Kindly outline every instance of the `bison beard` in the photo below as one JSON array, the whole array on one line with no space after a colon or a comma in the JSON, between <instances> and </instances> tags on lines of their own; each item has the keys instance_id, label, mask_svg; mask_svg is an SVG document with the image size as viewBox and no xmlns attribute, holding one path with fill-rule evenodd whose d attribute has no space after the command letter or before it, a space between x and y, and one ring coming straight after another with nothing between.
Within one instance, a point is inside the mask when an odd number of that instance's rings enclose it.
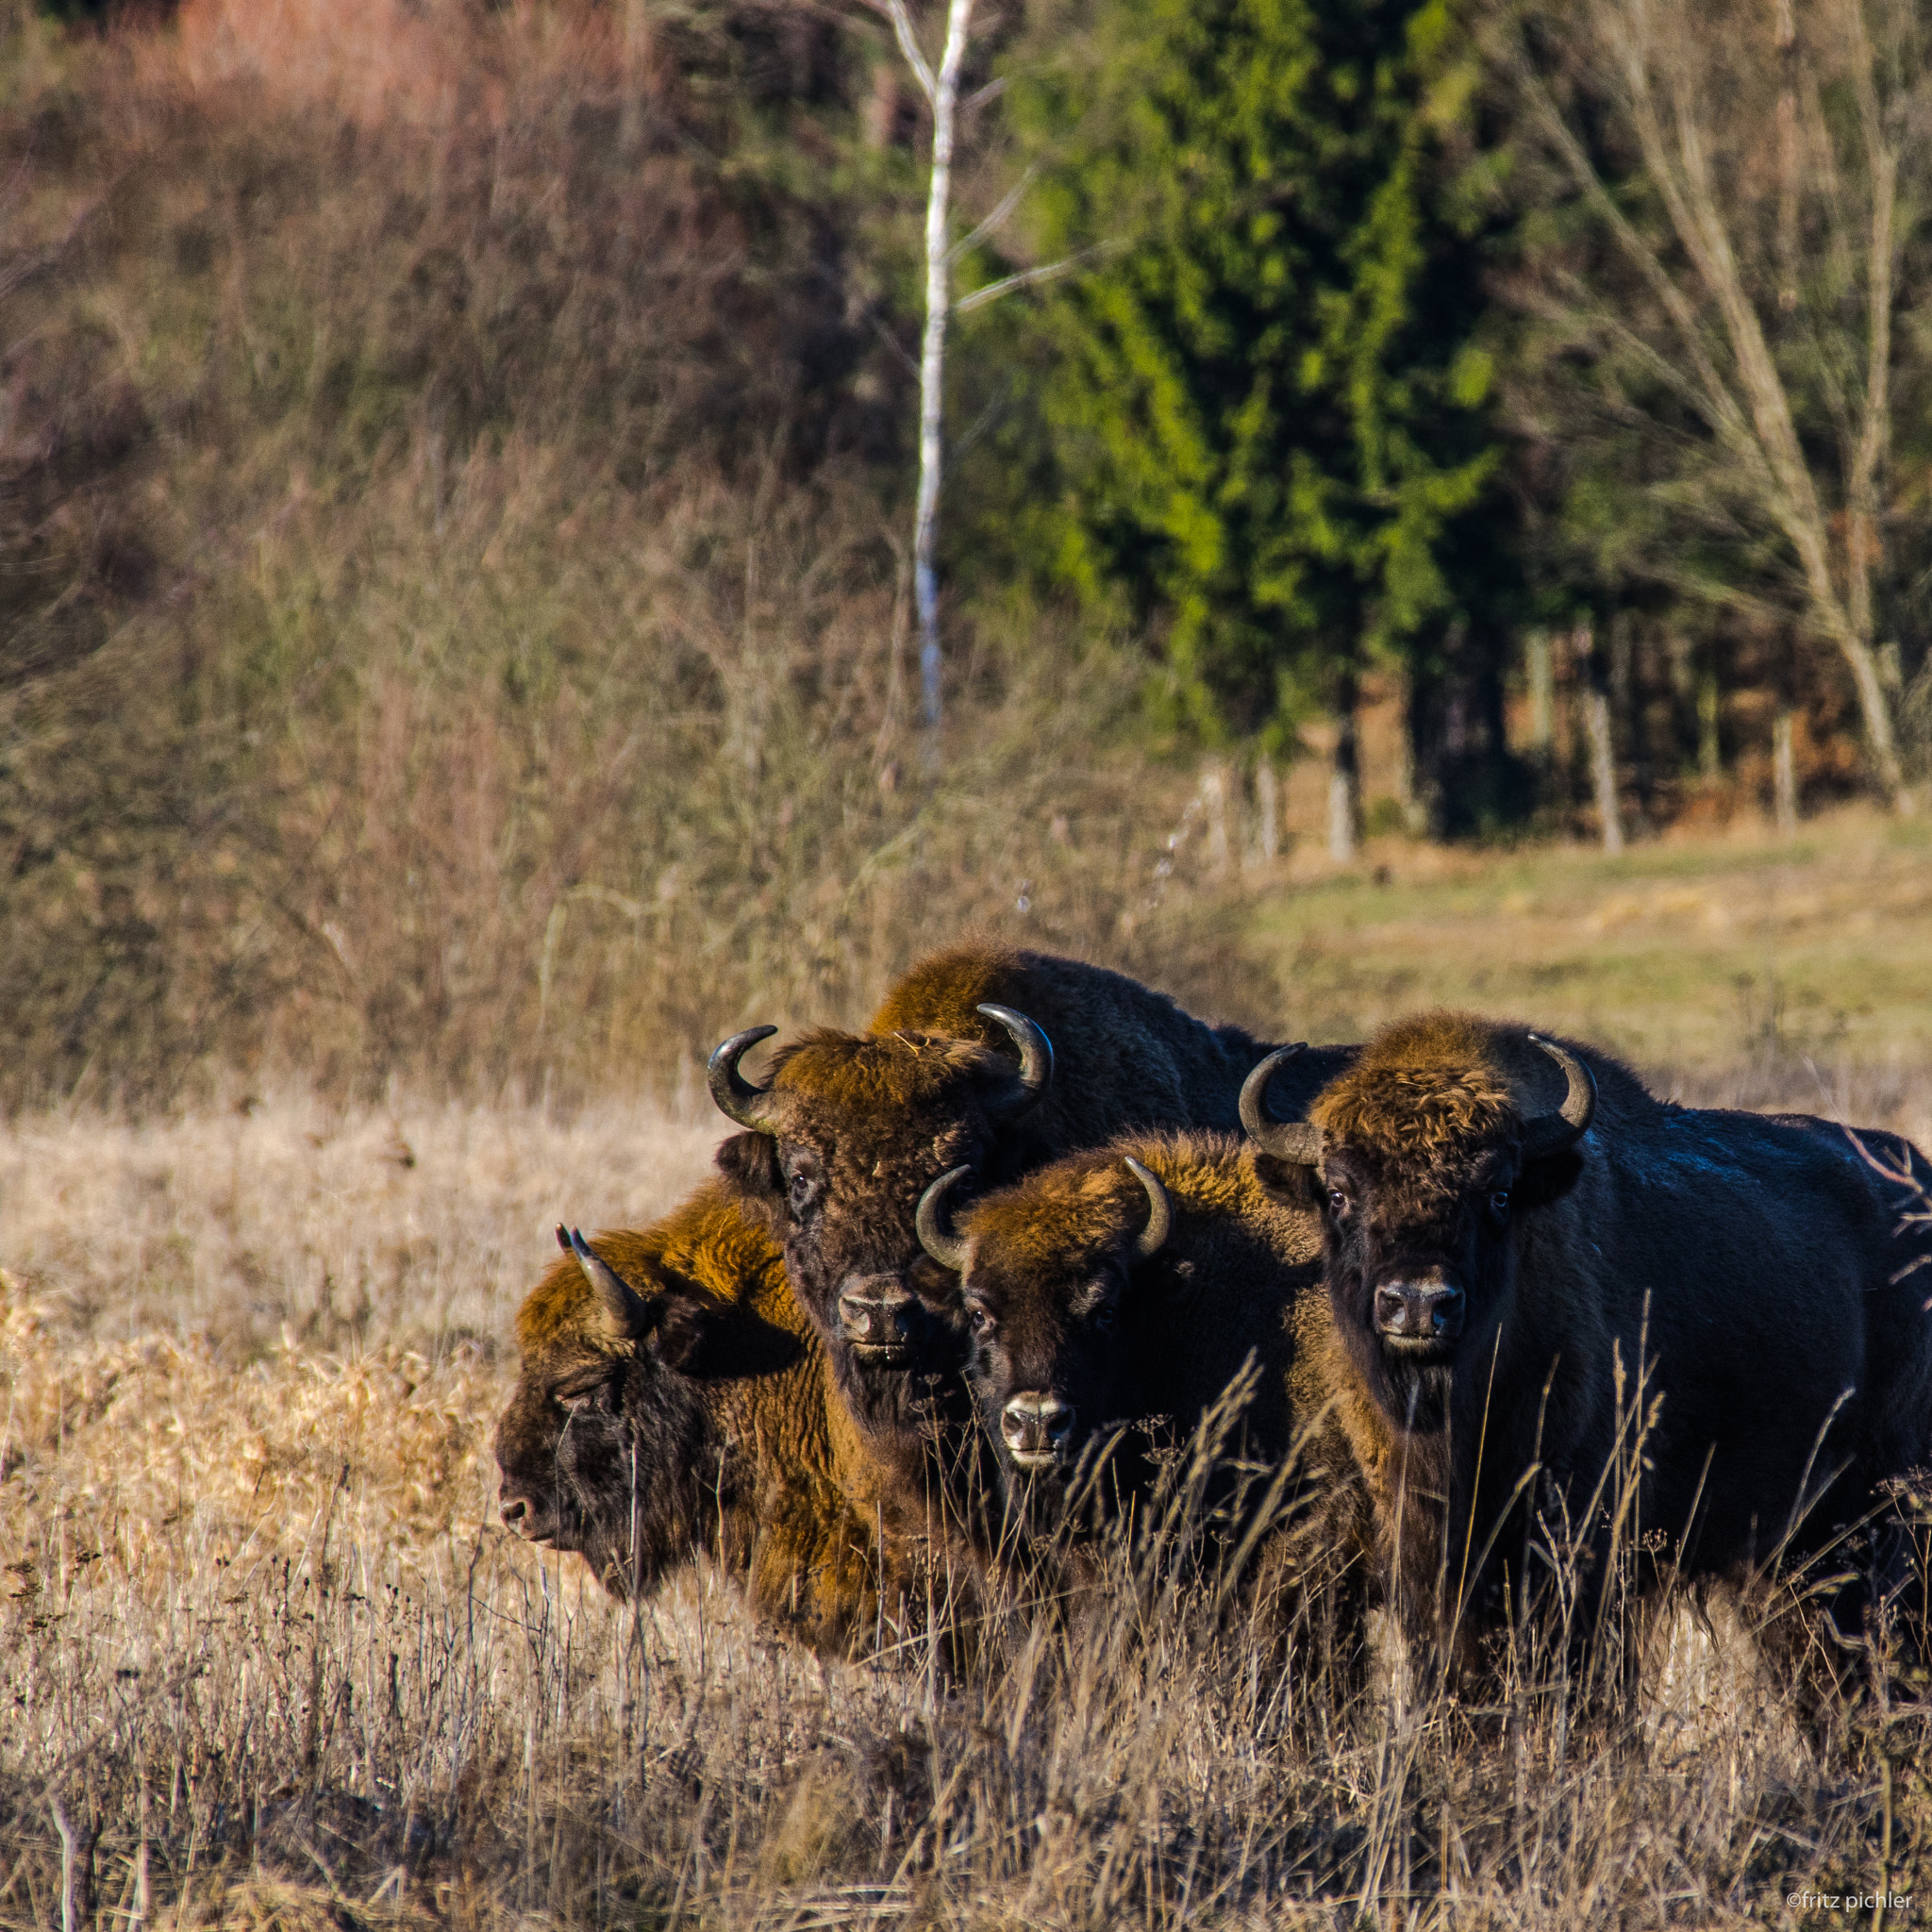
<instances>
[{"instance_id":1,"label":"bison beard","mask_svg":"<svg viewBox=\"0 0 1932 1932\"><path fill-rule=\"evenodd\" d=\"M1637 1579L1752 1576L1821 1551L1875 1504L1880 1485L1924 1459L1932 1420L1932 1335L1919 1296L1898 1291L1892 1216L1863 1162L1824 1123L1677 1108L1657 1101L1613 1059L1463 1015L1437 1014L1393 1025L1317 1098L1305 1125L1272 1123L1262 1103L1271 1067L1257 1068L1244 1101L1250 1132L1274 1159L1276 1188L1321 1208L1326 1281L1340 1343L1332 1368L1343 1423L1372 1488L1384 1581L1409 1633L1467 1658L1474 1636L1533 1588L1536 1543L1569 1534L1582 1572L1584 1630L1613 1545L1597 1485L1632 1444L1626 1427L1639 1376L1660 1404L1645 1437L1635 1524L1657 1541ZM1834 1611L1854 1636L1871 1604L1869 1581L1844 1591ZM1555 1106L1559 1067L1569 1097Z\"/></svg>"},{"instance_id":2,"label":"bison beard","mask_svg":"<svg viewBox=\"0 0 1932 1932\"><path fill-rule=\"evenodd\" d=\"M833 1394L824 1356L791 1297L779 1255L720 1185L708 1185L648 1231L559 1237L567 1252L527 1298L517 1321L524 1369L495 1435L505 1523L538 1545L580 1553L608 1590L620 1596L647 1596L668 1575L707 1555L742 1582L753 1608L824 1652L845 1656L871 1641L883 1617L899 1632L923 1625L929 1600L940 1607L947 1640L941 1661L957 1668L970 1649L977 1565L941 1515L928 1519L924 1497L902 1493L851 1424Z\"/></svg>"},{"instance_id":3,"label":"bison beard","mask_svg":"<svg viewBox=\"0 0 1932 1932\"><path fill-rule=\"evenodd\" d=\"M737 1072L740 1057L767 1028L734 1037L714 1056L712 1088L722 1108L747 1130L722 1144L717 1162L730 1186L782 1246L791 1282L830 1353L841 1393L877 1446L908 1474L929 1465L934 1443L958 1444L972 1426L959 1378L968 1355L952 1276L922 1252L914 1227L918 1200L939 1174L963 1168L958 1198L1006 1184L1061 1155L1127 1132L1199 1126L1236 1128L1241 1080L1266 1049L1237 1028L1211 1028L1138 981L1070 959L972 944L922 961L892 990L862 1035L816 1031L774 1055L767 1086L755 1089ZM1291 1108L1348 1062L1350 1049L1310 1052L1276 1098Z\"/></svg>"}]
</instances>

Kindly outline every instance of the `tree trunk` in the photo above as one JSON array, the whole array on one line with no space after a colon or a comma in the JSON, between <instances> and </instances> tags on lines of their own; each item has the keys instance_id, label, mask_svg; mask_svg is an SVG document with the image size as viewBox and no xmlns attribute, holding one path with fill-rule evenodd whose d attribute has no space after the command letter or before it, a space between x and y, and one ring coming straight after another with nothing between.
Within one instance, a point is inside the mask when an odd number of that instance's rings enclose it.
<instances>
[{"instance_id":1,"label":"tree trunk","mask_svg":"<svg viewBox=\"0 0 1932 1932\"><path fill-rule=\"evenodd\" d=\"M1555 689L1553 657L1548 632L1537 630L1529 634L1525 645L1528 675L1530 706L1529 741L1531 753L1541 761L1548 761L1555 741Z\"/></svg>"},{"instance_id":2,"label":"tree trunk","mask_svg":"<svg viewBox=\"0 0 1932 1932\"><path fill-rule=\"evenodd\" d=\"M1352 864L1357 853L1360 831L1359 766L1356 711L1357 691L1353 675L1343 678L1337 696L1337 732L1329 783L1329 847L1331 858L1338 864Z\"/></svg>"},{"instance_id":3,"label":"tree trunk","mask_svg":"<svg viewBox=\"0 0 1932 1932\"><path fill-rule=\"evenodd\" d=\"M1633 785L1637 828L1641 833L1647 824L1652 796L1650 756L1636 622L1630 612L1619 612L1610 625L1610 691L1613 723L1613 742L1623 743L1624 764Z\"/></svg>"},{"instance_id":4,"label":"tree trunk","mask_svg":"<svg viewBox=\"0 0 1932 1932\"><path fill-rule=\"evenodd\" d=\"M1215 758L1204 767L1201 782L1201 794L1207 829L1207 858L1210 874L1217 878L1224 878L1230 869L1231 853L1227 769L1224 761Z\"/></svg>"},{"instance_id":5,"label":"tree trunk","mask_svg":"<svg viewBox=\"0 0 1932 1932\"><path fill-rule=\"evenodd\" d=\"M1443 679L1413 665L1405 679L1399 735L1398 795L1407 834L1418 839L1441 836L1445 829L1443 773Z\"/></svg>"},{"instance_id":6,"label":"tree trunk","mask_svg":"<svg viewBox=\"0 0 1932 1932\"><path fill-rule=\"evenodd\" d=\"M937 620L936 546L942 457L943 370L946 324L950 299L947 233L958 86L974 0L950 0L945 44L939 72L922 75L933 113L933 144L925 225L925 312L920 375L920 469L915 523L914 582L919 628L924 722L928 734L928 761L934 759L942 714L941 658ZM892 18L916 75L924 68L902 0L893 0Z\"/></svg>"},{"instance_id":7,"label":"tree trunk","mask_svg":"<svg viewBox=\"0 0 1932 1932\"><path fill-rule=\"evenodd\" d=\"M1413 670L1404 678L1396 736L1395 795L1405 829L1412 838L1424 838L1430 830L1430 813L1421 771L1422 760L1419 748L1424 727L1421 708L1422 681Z\"/></svg>"},{"instance_id":8,"label":"tree trunk","mask_svg":"<svg viewBox=\"0 0 1932 1932\"><path fill-rule=\"evenodd\" d=\"M1798 824L1798 808L1794 759L1794 717L1790 708L1781 707L1773 721L1774 820L1779 836L1790 838L1795 836Z\"/></svg>"},{"instance_id":9,"label":"tree trunk","mask_svg":"<svg viewBox=\"0 0 1932 1932\"><path fill-rule=\"evenodd\" d=\"M1592 686L1585 699L1585 722L1590 742L1592 781L1604 851L1612 855L1621 854L1624 848L1612 743L1610 705L1607 691Z\"/></svg>"},{"instance_id":10,"label":"tree trunk","mask_svg":"<svg viewBox=\"0 0 1932 1932\"><path fill-rule=\"evenodd\" d=\"M1574 634L1575 652L1585 674L1583 719L1589 745L1593 791L1604 850L1610 855L1621 854L1625 847L1618 791L1609 696L1591 625L1584 625Z\"/></svg>"},{"instance_id":11,"label":"tree trunk","mask_svg":"<svg viewBox=\"0 0 1932 1932\"><path fill-rule=\"evenodd\" d=\"M1698 752L1700 774L1707 782L1715 783L1722 777L1722 753L1720 734L1721 690L1715 661L1707 661L1700 675L1697 691Z\"/></svg>"},{"instance_id":12,"label":"tree trunk","mask_svg":"<svg viewBox=\"0 0 1932 1932\"><path fill-rule=\"evenodd\" d=\"M1259 857L1264 863L1271 863L1278 858L1280 849L1277 782L1272 759L1264 754L1258 760L1255 776L1257 815L1257 838Z\"/></svg>"}]
</instances>

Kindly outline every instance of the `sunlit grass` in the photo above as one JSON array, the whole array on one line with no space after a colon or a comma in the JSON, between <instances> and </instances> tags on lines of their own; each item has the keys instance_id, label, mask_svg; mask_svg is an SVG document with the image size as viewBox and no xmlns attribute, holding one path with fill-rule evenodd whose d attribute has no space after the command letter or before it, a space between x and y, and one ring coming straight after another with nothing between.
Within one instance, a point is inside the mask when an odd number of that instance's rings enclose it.
<instances>
[{"instance_id":1,"label":"sunlit grass","mask_svg":"<svg viewBox=\"0 0 1932 1932\"><path fill-rule=\"evenodd\" d=\"M133 1124L79 1113L16 1120L0 1159L0 1928L60 1923L59 1805L77 1837L97 1924L347 1928L368 1925L1082 1926L1798 1924L1787 1890L1932 1889L1932 1802L1914 1707L1808 1723L1727 1608L1667 1624L1631 1706L1582 1697L1548 1655L1519 1663L1487 1706L1420 1696L1399 1672L1356 1689L1305 1648L1290 1669L1241 1622L1218 1630L1188 1591L1124 1562L1074 1619L1019 1617L983 1674L948 1690L910 1654L887 1666L821 1662L752 1624L724 1579L704 1571L634 1617L590 1585L579 1563L522 1548L494 1523L490 1430L514 1374L508 1318L551 1252L551 1224L648 1221L703 1173L717 1124L611 1102L572 1114L417 1103L345 1112L291 1092Z\"/></svg>"},{"instance_id":2,"label":"sunlit grass","mask_svg":"<svg viewBox=\"0 0 1932 1932\"><path fill-rule=\"evenodd\" d=\"M1811 823L1789 844L1756 827L1641 845L1613 859L1588 846L1545 846L1491 853L1374 846L1362 866L1341 875L1315 874L1257 895L1252 944L1274 968L1289 1025L1322 1040L1357 1038L1398 1013L1440 1002L1512 1015L1603 1042L1665 1080L1707 1081L1764 1058L1884 1070L1932 1064L1932 826L1849 810Z\"/></svg>"}]
</instances>

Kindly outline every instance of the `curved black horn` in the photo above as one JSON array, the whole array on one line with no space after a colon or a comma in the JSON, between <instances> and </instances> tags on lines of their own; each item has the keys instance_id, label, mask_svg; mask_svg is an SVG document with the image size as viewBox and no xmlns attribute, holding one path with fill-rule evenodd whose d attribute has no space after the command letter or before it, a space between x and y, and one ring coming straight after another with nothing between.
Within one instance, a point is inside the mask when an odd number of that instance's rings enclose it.
<instances>
[{"instance_id":1,"label":"curved black horn","mask_svg":"<svg viewBox=\"0 0 1932 1932\"><path fill-rule=\"evenodd\" d=\"M1323 1141L1321 1128L1307 1123L1283 1123L1273 1120L1266 1108L1266 1093L1274 1073L1291 1058L1306 1050L1306 1041L1276 1049L1255 1066L1243 1083L1239 1101L1240 1119L1248 1136L1269 1155L1287 1163L1311 1167L1320 1163Z\"/></svg>"},{"instance_id":2,"label":"curved black horn","mask_svg":"<svg viewBox=\"0 0 1932 1932\"><path fill-rule=\"evenodd\" d=\"M738 1124L756 1132L773 1132L770 1121L769 1089L755 1088L739 1073L739 1061L751 1047L778 1031L775 1026L766 1025L742 1030L722 1042L711 1054L708 1069L708 1089L718 1108Z\"/></svg>"},{"instance_id":3,"label":"curved black horn","mask_svg":"<svg viewBox=\"0 0 1932 1932\"><path fill-rule=\"evenodd\" d=\"M1020 1079L1024 1091L1023 1097L1001 1114L1002 1122L1015 1119L1037 1104L1051 1083L1054 1072L1054 1052L1049 1037L1034 1021L1017 1010L1002 1005L989 1003L978 1005L975 1010L1002 1026L1011 1036L1021 1055Z\"/></svg>"},{"instance_id":4,"label":"curved black horn","mask_svg":"<svg viewBox=\"0 0 1932 1932\"><path fill-rule=\"evenodd\" d=\"M963 1164L941 1175L923 1193L916 1211L915 1229L922 1245L928 1255L949 1270L962 1273L965 1259L965 1243L941 1228L941 1222L945 1197L952 1187L971 1170Z\"/></svg>"},{"instance_id":5,"label":"curved black horn","mask_svg":"<svg viewBox=\"0 0 1932 1932\"><path fill-rule=\"evenodd\" d=\"M1150 1210L1148 1220L1136 1244L1137 1255L1142 1258L1151 1257L1163 1246L1171 1234L1173 1215L1170 1200L1164 1186L1153 1173L1135 1158L1126 1156L1124 1163L1140 1181L1148 1197Z\"/></svg>"},{"instance_id":6,"label":"curved black horn","mask_svg":"<svg viewBox=\"0 0 1932 1932\"><path fill-rule=\"evenodd\" d=\"M1567 1050L1532 1033L1528 1038L1563 1069L1568 1083L1565 1100L1557 1111L1532 1118L1525 1125L1523 1149L1524 1159L1545 1159L1570 1150L1588 1129L1593 1117L1597 1095L1595 1082L1588 1067Z\"/></svg>"},{"instance_id":7,"label":"curved black horn","mask_svg":"<svg viewBox=\"0 0 1932 1932\"><path fill-rule=\"evenodd\" d=\"M574 1257L619 1336L627 1339L643 1334L650 1325L650 1310L642 1299L597 1256L578 1230L558 1224L556 1232L560 1249Z\"/></svg>"}]
</instances>

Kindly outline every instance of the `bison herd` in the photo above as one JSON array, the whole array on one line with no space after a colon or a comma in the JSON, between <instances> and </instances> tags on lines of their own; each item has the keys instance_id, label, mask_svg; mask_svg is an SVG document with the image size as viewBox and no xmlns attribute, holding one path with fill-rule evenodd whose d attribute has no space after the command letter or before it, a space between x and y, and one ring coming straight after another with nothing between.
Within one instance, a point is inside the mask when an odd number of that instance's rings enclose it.
<instances>
[{"instance_id":1,"label":"bison herd","mask_svg":"<svg viewBox=\"0 0 1932 1932\"><path fill-rule=\"evenodd\" d=\"M636 1601L701 1557L738 1579L754 1611L823 1652L849 1657L924 1627L955 1668L971 1654L986 1612L1044 1550L1075 1573L1097 1530L1130 1520L1181 1457L1208 1535L1192 1553L1261 1624L1320 1609L1323 1628L1358 1632L1380 1606L1418 1654L1459 1670L1551 1601L1579 1632L1613 1574L1650 1599L1676 1585L1800 1575L1827 1651L1856 1659L1879 1629L1921 1621L1924 1585L1892 1492L1927 1460L1932 1426L1932 1241L1925 1230L1926 1163L1908 1142L1813 1119L1676 1107L1597 1049L1462 1014L1432 1013L1394 1024L1361 1048L1276 1045L1199 1021L1135 980L1067 958L969 945L916 966L860 1034L817 1029L780 1046L755 1081L743 1062L774 1028L738 1033L712 1056L710 1093L739 1130L719 1148L716 1175L652 1228L585 1236L559 1227L560 1253L518 1314L522 1374L496 1434L504 1522L532 1543L579 1553L609 1591Z\"/></svg>"}]
</instances>

